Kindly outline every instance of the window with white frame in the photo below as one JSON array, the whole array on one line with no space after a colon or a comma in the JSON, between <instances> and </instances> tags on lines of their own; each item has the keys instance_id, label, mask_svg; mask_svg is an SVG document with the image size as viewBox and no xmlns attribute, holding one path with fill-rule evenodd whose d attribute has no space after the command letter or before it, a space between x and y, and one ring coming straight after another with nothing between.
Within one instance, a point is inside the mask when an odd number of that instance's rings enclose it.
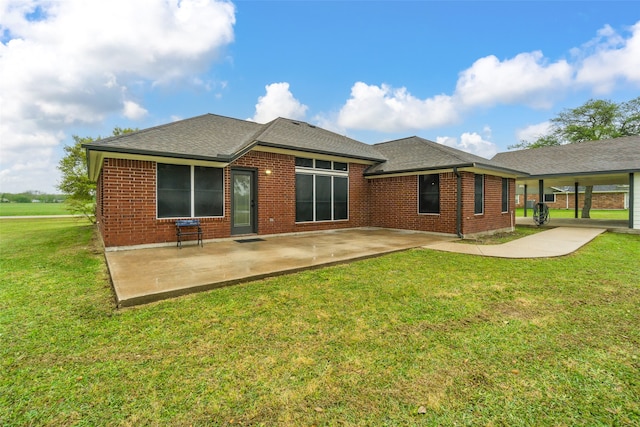
<instances>
[{"instance_id":1,"label":"window with white frame","mask_svg":"<svg viewBox=\"0 0 640 427\"><path fill-rule=\"evenodd\" d=\"M297 157L295 161L296 169L296 222L338 221L348 219L348 163L342 162Z\"/></svg>"},{"instance_id":2,"label":"window with white frame","mask_svg":"<svg viewBox=\"0 0 640 427\"><path fill-rule=\"evenodd\" d=\"M203 166L163 164L157 163L157 218L199 217L219 217L224 215L224 190L223 169Z\"/></svg>"},{"instance_id":3,"label":"window with white frame","mask_svg":"<svg viewBox=\"0 0 640 427\"><path fill-rule=\"evenodd\" d=\"M555 203L556 201L556 194L554 193L550 194L544 194L544 195L543 199L545 203Z\"/></svg>"}]
</instances>

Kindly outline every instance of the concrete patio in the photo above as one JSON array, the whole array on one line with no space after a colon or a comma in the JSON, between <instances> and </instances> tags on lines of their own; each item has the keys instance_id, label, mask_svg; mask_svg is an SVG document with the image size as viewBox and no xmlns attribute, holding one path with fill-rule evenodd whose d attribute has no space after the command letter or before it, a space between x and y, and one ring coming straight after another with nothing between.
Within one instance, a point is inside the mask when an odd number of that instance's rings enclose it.
<instances>
[{"instance_id":1,"label":"concrete patio","mask_svg":"<svg viewBox=\"0 0 640 427\"><path fill-rule=\"evenodd\" d=\"M409 231L378 229L352 229L305 234L270 236L255 240L255 236L206 242L203 247L186 244L180 250L176 246L106 252L106 257L119 307L131 306L215 288L245 281L356 260L417 247L421 247L452 240L452 237Z\"/></svg>"},{"instance_id":2,"label":"concrete patio","mask_svg":"<svg viewBox=\"0 0 640 427\"><path fill-rule=\"evenodd\" d=\"M186 243L181 250L173 246L105 252L118 307L137 305L242 282L314 268L327 266L419 247L442 251L505 258L536 258L562 256L572 253L607 230L603 228L557 227L500 245L478 245L457 243L454 237L412 231L381 229L354 229L290 235L266 236L259 238L251 236L205 242L204 247Z\"/></svg>"}]
</instances>

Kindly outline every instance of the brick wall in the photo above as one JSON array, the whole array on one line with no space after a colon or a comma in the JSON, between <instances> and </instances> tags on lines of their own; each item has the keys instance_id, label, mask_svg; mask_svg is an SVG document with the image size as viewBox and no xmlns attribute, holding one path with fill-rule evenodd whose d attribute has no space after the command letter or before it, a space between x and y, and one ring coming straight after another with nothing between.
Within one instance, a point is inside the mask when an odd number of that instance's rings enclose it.
<instances>
[{"instance_id":1,"label":"brick wall","mask_svg":"<svg viewBox=\"0 0 640 427\"><path fill-rule=\"evenodd\" d=\"M457 179L454 173L441 173L440 178L440 214L418 214L418 176L410 176L370 179L371 202L370 212L372 226L425 231L452 234L456 234ZM461 230L463 234L472 234L489 231L506 229L513 227L513 205L509 205L509 212L502 214L502 178L488 175L485 176L485 200L484 213L480 215L474 214L474 174L463 172L462 177L462 219ZM515 182L512 178L509 182L510 201L515 198Z\"/></svg>"},{"instance_id":2,"label":"brick wall","mask_svg":"<svg viewBox=\"0 0 640 427\"><path fill-rule=\"evenodd\" d=\"M370 211L372 226L398 229L404 229L454 234L456 230L456 176L452 173L440 174L440 214L418 214L418 175L395 177L370 179L369 182L371 198Z\"/></svg>"},{"instance_id":3,"label":"brick wall","mask_svg":"<svg viewBox=\"0 0 640 427\"><path fill-rule=\"evenodd\" d=\"M231 237L231 168L250 168L256 171L258 190L258 234L271 234L369 226L368 207L368 190L363 174L366 165L349 164L349 219L342 221L295 224L295 156L258 152L250 152L225 168L224 179L225 185L224 218L200 218L204 239ZM97 202L97 221L106 247L175 242L175 219L156 219L156 163L151 161L138 161L106 158L98 181ZM265 174L268 168L272 174Z\"/></svg>"},{"instance_id":4,"label":"brick wall","mask_svg":"<svg viewBox=\"0 0 640 427\"><path fill-rule=\"evenodd\" d=\"M481 214L474 214L474 207L475 177L473 173L463 172L462 175L463 208L462 223L462 234L467 235L481 233L489 231L508 229L514 226L515 222L513 201L515 200L515 180L509 179L509 211L505 213L502 212L502 178L490 175L484 175L484 212Z\"/></svg>"},{"instance_id":5,"label":"brick wall","mask_svg":"<svg viewBox=\"0 0 640 427\"><path fill-rule=\"evenodd\" d=\"M117 159L105 159L99 181L98 198L98 205L100 226L105 246L123 246L147 243L147 238L155 241L164 237L156 228L155 195L155 162Z\"/></svg>"}]
</instances>

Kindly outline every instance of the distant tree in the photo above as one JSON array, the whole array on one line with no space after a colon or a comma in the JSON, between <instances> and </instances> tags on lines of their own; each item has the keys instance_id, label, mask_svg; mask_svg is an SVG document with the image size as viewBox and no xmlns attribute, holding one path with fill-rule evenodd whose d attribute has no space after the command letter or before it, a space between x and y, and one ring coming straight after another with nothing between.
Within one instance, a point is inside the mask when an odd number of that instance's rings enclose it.
<instances>
[{"instance_id":1,"label":"distant tree","mask_svg":"<svg viewBox=\"0 0 640 427\"><path fill-rule=\"evenodd\" d=\"M74 145L64 146L65 156L60 160L58 168L63 176L57 188L67 195L66 199L69 209L72 213L83 215L95 223L95 191L96 187L95 183L90 180L87 173L87 161L85 149L81 146L94 141L93 137L80 137L74 134ZM137 129L123 128L115 127L112 135L117 136L132 132Z\"/></svg>"},{"instance_id":2,"label":"distant tree","mask_svg":"<svg viewBox=\"0 0 640 427\"><path fill-rule=\"evenodd\" d=\"M592 99L579 107L562 111L557 117L551 119L551 129L546 135L542 135L532 142L525 141L509 147L510 149L535 148L573 143L587 142L640 134L640 96L629 101L618 104L607 100L596 100ZM593 186L586 186L581 218L590 218L590 214Z\"/></svg>"}]
</instances>

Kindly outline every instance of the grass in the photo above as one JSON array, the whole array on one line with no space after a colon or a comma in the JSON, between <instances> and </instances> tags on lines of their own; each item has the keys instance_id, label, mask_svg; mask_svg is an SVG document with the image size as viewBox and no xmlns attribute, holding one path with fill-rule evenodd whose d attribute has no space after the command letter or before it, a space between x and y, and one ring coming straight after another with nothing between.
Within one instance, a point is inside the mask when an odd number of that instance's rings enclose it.
<instances>
[{"instance_id":1,"label":"grass","mask_svg":"<svg viewBox=\"0 0 640 427\"><path fill-rule=\"evenodd\" d=\"M0 203L0 216L31 216L54 215L68 215L70 214L65 203Z\"/></svg>"},{"instance_id":2,"label":"grass","mask_svg":"<svg viewBox=\"0 0 640 427\"><path fill-rule=\"evenodd\" d=\"M94 242L94 228L76 219L0 221L0 426L47 425L158 425L411 426L418 425L549 426L640 425L640 236L605 233L571 256L538 260L506 260L439 252L423 249L239 285L124 310L115 310L103 257Z\"/></svg>"},{"instance_id":3,"label":"grass","mask_svg":"<svg viewBox=\"0 0 640 427\"><path fill-rule=\"evenodd\" d=\"M486 245L501 244L543 231L543 228L533 227L516 227L513 232L501 232L492 234L469 237L465 237L464 239L459 241L459 243L475 244Z\"/></svg>"},{"instance_id":4,"label":"grass","mask_svg":"<svg viewBox=\"0 0 640 427\"><path fill-rule=\"evenodd\" d=\"M615 210L602 210L592 209L590 212L590 218L595 219L628 220L629 216L629 209ZM573 209L550 209L550 218L575 218L575 213ZM524 217L524 209L519 207L516 211L516 217ZM528 208L528 216L532 218L533 216L533 210ZM580 217L581 213L580 209L578 216Z\"/></svg>"}]
</instances>

